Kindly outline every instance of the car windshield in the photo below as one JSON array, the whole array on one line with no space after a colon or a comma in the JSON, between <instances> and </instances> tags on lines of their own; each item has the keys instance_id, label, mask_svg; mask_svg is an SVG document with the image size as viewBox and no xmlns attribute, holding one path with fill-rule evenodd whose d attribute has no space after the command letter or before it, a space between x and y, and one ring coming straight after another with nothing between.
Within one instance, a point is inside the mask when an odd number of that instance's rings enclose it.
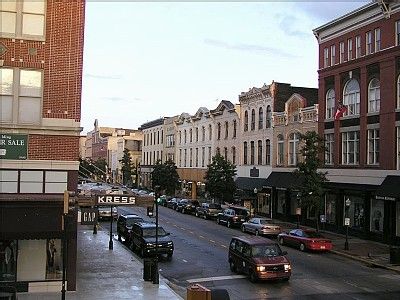
<instances>
[{"instance_id":1,"label":"car windshield","mask_svg":"<svg viewBox=\"0 0 400 300\"><path fill-rule=\"evenodd\" d=\"M137 222L141 222L145 221L143 219L139 217L134 217L136 218L131 218L127 219L126 224L127 226L131 226L135 223Z\"/></svg>"},{"instance_id":2,"label":"car windshield","mask_svg":"<svg viewBox=\"0 0 400 300\"><path fill-rule=\"evenodd\" d=\"M221 209L221 205L219 204L209 204L209 208L212 209Z\"/></svg>"},{"instance_id":3,"label":"car windshield","mask_svg":"<svg viewBox=\"0 0 400 300\"><path fill-rule=\"evenodd\" d=\"M260 219L260 223L264 225L272 224L274 223L270 220L264 219Z\"/></svg>"},{"instance_id":4,"label":"car windshield","mask_svg":"<svg viewBox=\"0 0 400 300\"><path fill-rule=\"evenodd\" d=\"M282 256L282 252L278 245L274 244L270 244L272 245L258 245L252 246L252 256L255 257L271 257Z\"/></svg>"},{"instance_id":5,"label":"car windshield","mask_svg":"<svg viewBox=\"0 0 400 300\"><path fill-rule=\"evenodd\" d=\"M320 233L314 232L304 232L305 236L311 238L321 238L323 237Z\"/></svg>"},{"instance_id":6,"label":"car windshield","mask_svg":"<svg viewBox=\"0 0 400 300\"><path fill-rule=\"evenodd\" d=\"M143 236L146 237L155 237L156 235L156 228L146 228L144 229L143 230ZM158 234L159 236L163 236L167 235L167 234L163 228L158 228Z\"/></svg>"},{"instance_id":7,"label":"car windshield","mask_svg":"<svg viewBox=\"0 0 400 300\"><path fill-rule=\"evenodd\" d=\"M241 215L246 216L248 215L248 211L246 209L234 208L232 209L235 211L236 215Z\"/></svg>"}]
</instances>

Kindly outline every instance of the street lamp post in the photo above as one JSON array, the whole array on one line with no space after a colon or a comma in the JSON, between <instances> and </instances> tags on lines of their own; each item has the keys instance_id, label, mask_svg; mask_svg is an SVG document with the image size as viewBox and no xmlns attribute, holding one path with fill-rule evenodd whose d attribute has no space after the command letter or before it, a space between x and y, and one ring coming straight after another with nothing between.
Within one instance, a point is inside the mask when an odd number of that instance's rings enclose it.
<instances>
[{"instance_id":1,"label":"street lamp post","mask_svg":"<svg viewBox=\"0 0 400 300\"><path fill-rule=\"evenodd\" d=\"M350 223L350 218L348 217L348 213L351 202L349 198L348 197L345 201L345 217L346 235L344 249L345 250L349 250L348 235L348 230Z\"/></svg>"},{"instance_id":2,"label":"street lamp post","mask_svg":"<svg viewBox=\"0 0 400 300\"><path fill-rule=\"evenodd\" d=\"M297 219L297 228L298 230L300 226L300 222L301 208L301 199L299 194L296 195L297 203L296 213Z\"/></svg>"},{"instance_id":3,"label":"street lamp post","mask_svg":"<svg viewBox=\"0 0 400 300\"><path fill-rule=\"evenodd\" d=\"M62 226L63 224L63 236L62 261L63 261L62 268L62 280L61 299L64 300L65 300L66 294L66 269L67 255L66 250L67 252L67 232L66 234L67 227L67 221L66 219L67 215L65 212L62 216L63 221Z\"/></svg>"},{"instance_id":4,"label":"street lamp post","mask_svg":"<svg viewBox=\"0 0 400 300\"><path fill-rule=\"evenodd\" d=\"M113 225L113 206L110 206L111 217L110 220L111 218L110 225L110 233L109 246L109 250L113 250L113 241L112 237L113 233L112 229Z\"/></svg>"},{"instance_id":5,"label":"street lamp post","mask_svg":"<svg viewBox=\"0 0 400 300\"><path fill-rule=\"evenodd\" d=\"M155 196L156 216L156 241L155 245L156 247L154 263L154 269L153 284L159 284L159 280L158 261L158 232L159 224L158 207L158 203L160 195L160 188L159 186L155 186Z\"/></svg>"}]
</instances>

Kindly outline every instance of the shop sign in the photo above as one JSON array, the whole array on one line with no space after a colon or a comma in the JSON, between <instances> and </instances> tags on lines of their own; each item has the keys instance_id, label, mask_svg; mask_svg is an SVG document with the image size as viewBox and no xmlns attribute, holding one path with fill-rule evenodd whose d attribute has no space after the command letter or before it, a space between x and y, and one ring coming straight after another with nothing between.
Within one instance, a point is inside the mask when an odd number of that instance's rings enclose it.
<instances>
[{"instance_id":1,"label":"shop sign","mask_svg":"<svg viewBox=\"0 0 400 300\"><path fill-rule=\"evenodd\" d=\"M96 208L81 208L81 224L84 225L94 225L96 222L97 224L98 214L98 209Z\"/></svg>"},{"instance_id":2,"label":"shop sign","mask_svg":"<svg viewBox=\"0 0 400 300\"><path fill-rule=\"evenodd\" d=\"M346 226L350 226L350 218L345 218L344 221L344 225Z\"/></svg>"},{"instance_id":3,"label":"shop sign","mask_svg":"<svg viewBox=\"0 0 400 300\"><path fill-rule=\"evenodd\" d=\"M28 135L18 134L8 134L0 133L0 159L12 159L23 160L27 159L27 157Z\"/></svg>"},{"instance_id":4,"label":"shop sign","mask_svg":"<svg viewBox=\"0 0 400 300\"><path fill-rule=\"evenodd\" d=\"M384 200L395 201L396 199L392 197L384 196L376 196L376 199L379 200Z\"/></svg>"},{"instance_id":5,"label":"shop sign","mask_svg":"<svg viewBox=\"0 0 400 300\"><path fill-rule=\"evenodd\" d=\"M106 194L108 195L96 195L96 200L95 205L100 205L104 206L111 205L109 206L128 205L135 205L136 203L136 198L135 196L117 195L112 195Z\"/></svg>"}]
</instances>

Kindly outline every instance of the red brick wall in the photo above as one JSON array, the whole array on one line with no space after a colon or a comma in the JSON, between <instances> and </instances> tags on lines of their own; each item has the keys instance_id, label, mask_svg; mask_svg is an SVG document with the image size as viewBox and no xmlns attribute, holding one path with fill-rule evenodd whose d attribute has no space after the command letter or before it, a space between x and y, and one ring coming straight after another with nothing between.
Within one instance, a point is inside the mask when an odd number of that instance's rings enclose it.
<instances>
[{"instance_id":1,"label":"red brick wall","mask_svg":"<svg viewBox=\"0 0 400 300\"><path fill-rule=\"evenodd\" d=\"M4 66L41 69L44 70L43 109L42 113L44 118L50 118L73 119L80 122L81 110L81 99L83 52L84 24L85 0L63 1L47 0L46 23L46 30L45 41L36 41L6 38L1 38L0 41L8 50L0 57L4 60ZM33 48L37 52L30 56L29 49Z\"/></svg>"},{"instance_id":2,"label":"red brick wall","mask_svg":"<svg viewBox=\"0 0 400 300\"><path fill-rule=\"evenodd\" d=\"M29 135L28 150L28 160L52 160L73 161L77 161L79 157L79 136L63 136L41 135Z\"/></svg>"}]
</instances>

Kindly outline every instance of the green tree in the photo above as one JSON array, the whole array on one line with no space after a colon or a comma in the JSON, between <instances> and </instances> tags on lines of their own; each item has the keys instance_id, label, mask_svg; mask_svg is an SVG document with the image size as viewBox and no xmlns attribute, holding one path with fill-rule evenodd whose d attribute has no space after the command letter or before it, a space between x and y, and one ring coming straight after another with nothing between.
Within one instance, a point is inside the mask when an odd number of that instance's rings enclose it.
<instances>
[{"instance_id":1,"label":"green tree","mask_svg":"<svg viewBox=\"0 0 400 300\"><path fill-rule=\"evenodd\" d=\"M93 165L89 160L81 158L79 158L80 165L79 166L79 175L83 177L89 178L93 178L92 177L95 171L95 167Z\"/></svg>"},{"instance_id":2,"label":"green tree","mask_svg":"<svg viewBox=\"0 0 400 300\"><path fill-rule=\"evenodd\" d=\"M102 179L105 181L106 181L107 167L107 163L105 159L103 158L98 158L93 164L95 168L94 169L94 173L97 177Z\"/></svg>"},{"instance_id":3,"label":"green tree","mask_svg":"<svg viewBox=\"0 0 400 300\"><path fill-rule=\"evenodd\" d=\"M326 177L326 173L317 170L322 166L322 160L320 159L324 154L326 150L323 139L314 131L309 131L304 134L300 134L300 141L302 144L300 152L305 159L297 164L297 169L293 171L300 177L302 184L298 188L300 192L299 195L301 203L301 207L315 212L316 224L316 230L319 231L319 215L322 201L321 200L324 193L324 184L328 181Z\"/></svg>"},{"instance_id":4,"label":"green tree","mask_svg":"<svg viewBox=\"0 0 400 300\"><path fill-rule=\"evenodd\" d=\"M125 148L123 151L123 156L121 160L120 161L122 166L121 168L123 180L123 185L131 184L132 182L132 176L133 168L132 159L129 150Z\"/></svg>"},{"instance_id":5,"label":"green tree","mask_svg":"<svg viewBox=\"0 0 400 300\"><path fill-rule=\"evenodd\" d=\"M179 176L177 172L177 167L173 161L169 160L164 163L162 163L159 159L154 166L154 168L151 174L152 186L155 191L157 185L160 191L165 191L166 194L172 196L174 195L176 190L179 186Z\"/></svg>"},{"instance_id":6,"label":"green tree","mask_svg":"<svg viewBox=\"0 0 400 300\"><path fill-rule=\"evenodd\" d=\"M236 186L234 181L234 177L236 174L236 166L229 161L228 161L218 153L212 159L212 163L208 167L204 178L205 180L205 189L209 194L212 197L216 199L221 202L226 201L231 201L236 190Z\"/></svg>"}]
</instances>

